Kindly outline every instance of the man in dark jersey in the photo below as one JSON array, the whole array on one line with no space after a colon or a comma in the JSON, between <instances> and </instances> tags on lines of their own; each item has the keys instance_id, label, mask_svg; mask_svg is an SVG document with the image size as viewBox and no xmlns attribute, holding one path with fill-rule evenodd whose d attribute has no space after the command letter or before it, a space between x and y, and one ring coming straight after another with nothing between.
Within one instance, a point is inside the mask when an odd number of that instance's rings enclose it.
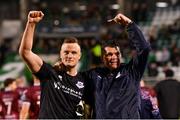
<instances>
[{"instance_id":1,"label":"man in dark jersey","mask_svg":"<svg viewBox=\"0 0 180 120\"><path fill-rule=\"evenodd\" d=\"M64 40L64 42L61 47L60 54L60 58L63 64L65 69L64 70L66 71L57 71L50 65L44 62L39 56L32 52L32 48L34 32L36 24L37 23L43 18L44 14L40 11L30 11L29 15L28 16L28 20L24 33L20 46L19 51L20 55L31 70L40 80L41 92L40 105L39 118L42 119L44 118L49 119L68 118L66 119L75 118L79 118L79 116L82 116L81 111L82 110L78 108L82 106L81 102L82 104L83 91L85 86L84 81L82 74L77 72L77 63L79 62L81 55L81 50L76 38L71 37Z\"/></svg>"},{"instance_id":2,"label":"man in dark jersey","mask_svg":"<svg viewBox=\"0 0 180 120\"><path fill-rule=\"evenodd\" d=\"M21 98L22 102L22 107L20 113L20 119L37 119L39 113L40 105L40 92L41 94L40 87L40 83L39 79L37 79L34 75L33 77L33 86L29 87L26 91L25 90Z\"/></svg>"},{"instance_id":3,"label":"man in dark jersey","mask_svg":"<svg viewBox=\"0 0 180 120\"><path fill-rule=\"evenodd\" d=\"M93 92L88 95L95 96L94 100L96 102L92 103L94 112L94 118L102 119L107 118L114 119L112 118L121 119L140 119L141 104L140 106L141 101L140 96L140 81L146 67L148 55L151 48L149 42L146 41L142 33L136 24L134 23L128 18L122 14L118 14L115 18L108 21L111 22L118 23L123 26L124 26L127 31L130 41L134 48L136 48L137 54L136 56L132 58L130 62L126 64L119 64L121 63L120 59L121 55L119 47L115 42L111 41L107 41L102 47L102 57L105 67L92 69L88 73L90 80L93 84L89 89Z\"/></svg>"},{"instance_id":4,"label":"man in dark jersey","mask_svg":"<svg viewBox=\"0 0 180 120\"><path fill-rule=\"evenodd\" d=\"M160 112L163 119L178 119L180 116L180 82L174 78L174 72L173 70L169 68L165 68L164 72L166 77L165 80L163 80L157 83L154 88L157 94L157 97L159 105Z\"/></svg>"},{"instance_id":5,"label":"man in dark jersey","mask_svg":"<svg viewBox=\"0 0 180 120\"><path fill-rule=\"evenodd\" d=\"M17 88L15 79L11 78L7 78L4 82L4 92L3 90L0 94L0 98L5 106L4 105L5 109L2 109L6 111L2 113L6 113L4 115L4 119L19 119L19 103L20 95L16 89Z\"/></svg>"}]
</instances>

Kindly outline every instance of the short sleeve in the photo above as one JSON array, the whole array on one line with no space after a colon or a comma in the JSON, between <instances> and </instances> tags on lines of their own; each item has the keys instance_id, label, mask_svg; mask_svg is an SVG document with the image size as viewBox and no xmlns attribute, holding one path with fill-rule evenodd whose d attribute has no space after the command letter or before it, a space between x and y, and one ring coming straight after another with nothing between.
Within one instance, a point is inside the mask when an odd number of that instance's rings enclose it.
<instances>
[{"instance_id":1,"label":"short sleeve","mask_svg":"<svg viewBox=\"0 0 180 120\"><path fill-rule=\"evenodd\" d=\"M46 63L43 61L43 64L40 69L37 73L35 73L33 74L41 80L39 81L43 81L49 79L53 68L52 67L51 65Z\"/></svg>"}]
</instances>

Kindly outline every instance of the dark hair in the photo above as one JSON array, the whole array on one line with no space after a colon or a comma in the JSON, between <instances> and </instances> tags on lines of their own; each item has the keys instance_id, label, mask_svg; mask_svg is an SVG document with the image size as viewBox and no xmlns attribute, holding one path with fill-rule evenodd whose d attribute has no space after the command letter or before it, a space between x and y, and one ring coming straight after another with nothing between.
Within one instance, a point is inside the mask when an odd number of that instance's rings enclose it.
<instances>
[{"instance_id":1,"label":"dark hair","mask_svg":"<svg viewBox=\"0 0 180 120\"><path fill-rule=\"evenodd\" d=\"M75 43L79 44L78 41L78 39L74 37L67 37L69 38L65 38L63 44L66 43Z\"/></svg>"},{"instance_id":2,"label":"dark hair","mask_svg":"<svg viewBox=\"0 0 180 120\"><path fill-rule=\"evenodd\" d=\"M16 80L12 78L7 78L4 82L4 87L6 87L11 84Z\"/></svg>"},{"instance_id":3,"label":"dark hair","mask_svg":"<svg viewBox=\"0 0 180 120\"><path fill-rule=\"evenodd\" d=\"M169 69L168 69L164 71L166 77L173 77L174 75L174 74L173 70Z\"/></svg>"},{"instance_id":4,"label":"dark hair","mask_svg":"<svg viewBox=\"0 0 180 120\"><path fill-rule=\"evenodd\" d=\"M119 44L115 41L117 40L109 40L102 42L101 51L102 51L102 55L105 54L105 47L115 47L120 49Z\"/></svg>"}]
</instances>

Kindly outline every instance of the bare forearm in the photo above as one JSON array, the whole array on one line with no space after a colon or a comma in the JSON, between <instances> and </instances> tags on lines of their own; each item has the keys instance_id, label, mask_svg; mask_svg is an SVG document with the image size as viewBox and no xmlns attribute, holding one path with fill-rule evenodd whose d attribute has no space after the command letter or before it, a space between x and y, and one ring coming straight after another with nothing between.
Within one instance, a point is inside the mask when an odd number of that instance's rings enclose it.
<instances>
[{"instance_id":1,"label":"bare forearm","mask_svg":"<svg viewBox=\"0 0 180 120\"><path fill-rule=\"evenodd\" d=\"M40 11L30 11L29 15L28 16L28 21L26 25L26 28L25 28L23 36L20 44L19 53L20 55L31 70L33 72L38 72L43 63L42 59L39 56L32 52L33 40L35 28L36 24L43 18L44 14Z\"/></svg>"},{"instance_id":2,"label":"bare forearm","mask_svg":"<svg viewBox=\"0 0 180 120\"><path fill-rule=\"evenodd\" d=\"M31 52L33 43L33 39L35 27L36 26L35 23L33 23L27 22L25 30L22 38L19 50L20 55L23 56L27 55L29 51L30 52Z\"/></svg>"},{"instance_id":3,"label":"bare forearm","mask_svg":"<svg viewBox=\"0 0 180 120\"><path fill-rule=\"evenodd\" d=\"M20 114L19 115L20 119L27 119L28 118L28 114L30 106L29 102L28 104L24 104L24 102L20 111Z\"/></svg>"},{"instance_id":4,"label":"bare forearm","mask_svg":"<svg viewBox=\"0 0 180 120\"><path fill-rule=\"evenodd\" d=\"M24 119L23 120L28 118L28 113L26 112L23 113L22 111L20 114L20 119Z\"/></svg>"}]
</instances>

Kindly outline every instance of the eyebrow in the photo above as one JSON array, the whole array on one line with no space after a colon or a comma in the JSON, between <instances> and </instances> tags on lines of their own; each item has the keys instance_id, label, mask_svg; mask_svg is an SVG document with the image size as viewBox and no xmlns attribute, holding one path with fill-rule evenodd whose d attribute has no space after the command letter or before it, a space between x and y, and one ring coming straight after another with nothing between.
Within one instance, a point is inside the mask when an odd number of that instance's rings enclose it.
<instances>
[{"instance_id":1,"label":"eyebrow","mask_svg":"<svg viewBox=\"0 0 180 120\"><path fill-rule=\"evenodd\" d=\"M69 51L65 50L64 52L68 53L66 52L70 53L68 52L77 53L77 51L73 50L75 51Z\"/></svg>"}]
</instances>

